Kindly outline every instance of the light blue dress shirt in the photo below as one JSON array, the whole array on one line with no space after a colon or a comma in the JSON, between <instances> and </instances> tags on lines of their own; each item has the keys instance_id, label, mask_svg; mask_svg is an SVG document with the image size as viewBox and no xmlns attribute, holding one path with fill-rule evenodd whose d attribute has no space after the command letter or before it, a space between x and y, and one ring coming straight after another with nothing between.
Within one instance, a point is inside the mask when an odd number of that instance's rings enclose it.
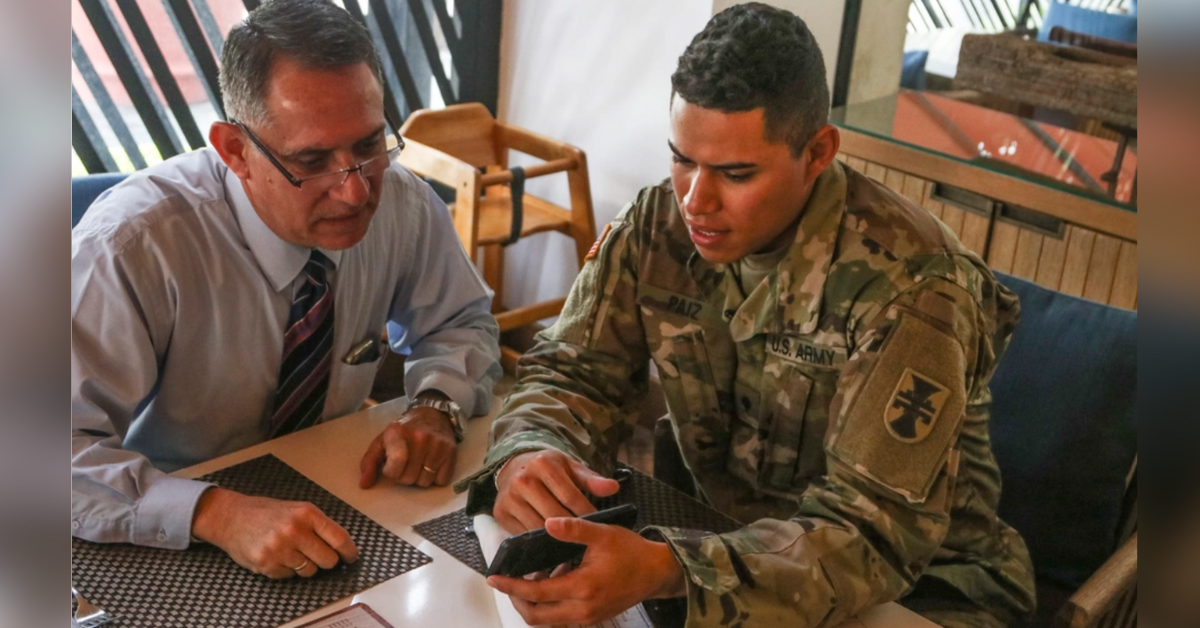
<instances>
[{"instance_id":1,"label":"light blue dress shirt","mask_svg":"<svg viewBox=\"0 0 1200 628\"><path fill-rule=\"evenodd\" d=\"M257 216L238 179L212 150L206 147L136 173L100 197L72 233L72 529L75 537L180 549L188 546L194 506L208 484L170 477L166 473L265 441L273 403L289 306L311 250L282 241ZM491 294L462 248L447 208L425 183L398 164L385 173L380 204L364 240L346 251L323 251L334 262L335 334L330 385L324 417L338 417L357 410L369 393L380 361L349 366L340 359L363 340L379 337L386 326L393 350L407 355L405 387L412 395L431 388L444 392L470 414L486 414L499 368L498 328L490 310Z\"/></svg>"}]
</instances>

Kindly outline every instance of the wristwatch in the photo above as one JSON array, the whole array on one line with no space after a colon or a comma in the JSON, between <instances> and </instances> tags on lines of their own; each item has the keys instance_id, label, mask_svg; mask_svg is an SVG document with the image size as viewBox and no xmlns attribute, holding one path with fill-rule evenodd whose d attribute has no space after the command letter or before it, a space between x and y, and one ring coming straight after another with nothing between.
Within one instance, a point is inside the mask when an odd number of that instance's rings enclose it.
<instances>
[{"instance_id":1,"label":"wristwatch","mask_svg":"<svg viewBox=\"0 0 1200 628\"><path fill-rule=\"evenodd\" d=\"M435 409L447 415L453 430L456 442L461 442L463 438L464 426L464 421L463 412L460 406L453 400L432 398L428 397L424 398L417 397L410 401L407 407L406 411L421 407L427 407Z\"/></svg>"}]
</instances>

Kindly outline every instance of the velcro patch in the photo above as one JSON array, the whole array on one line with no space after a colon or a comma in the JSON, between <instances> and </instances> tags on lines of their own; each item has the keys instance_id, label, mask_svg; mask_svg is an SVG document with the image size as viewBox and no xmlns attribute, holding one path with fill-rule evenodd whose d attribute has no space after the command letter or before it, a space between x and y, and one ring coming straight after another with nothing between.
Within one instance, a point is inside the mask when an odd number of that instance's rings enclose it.
<instances>
[{"instance_id":1,"label":"velcro patch","mask_svg":"<svg viewBox=\"0 0 1200 628\"><path fill-rule=\"evenodd\" d=\"M798 337L778 334L769 334L766 343L767 350L771 354L792 362L840 369L845 363L847 359L847 350L843 348L820 345L815 344Z\"/></svg>"},{"instance_id":2,"label":"velcro patch","mask_svg":"<svg viewBox=\"0 0 1200 628\"><path fill-rule=\"evenodd\" d=\"M917 316L901 313L895 328L890 333L859 391L847 404L846 416L829 436L828 451L862 475L902 495L911 502L924 502L959 430L965 406L965 354L955 338Z\"/></svg>"},{"instance_id":3,"label":"velcro patch","mask_svg":"<svg viewBox=\"0 0 1200 628\"><path fill-rule=\"evenodd\" d=\"M612 224L610 223L605 226L604 230L585 256L585 262L595 258L599 251L604 241L612 229Z\"/></svg>"}]
</instances>

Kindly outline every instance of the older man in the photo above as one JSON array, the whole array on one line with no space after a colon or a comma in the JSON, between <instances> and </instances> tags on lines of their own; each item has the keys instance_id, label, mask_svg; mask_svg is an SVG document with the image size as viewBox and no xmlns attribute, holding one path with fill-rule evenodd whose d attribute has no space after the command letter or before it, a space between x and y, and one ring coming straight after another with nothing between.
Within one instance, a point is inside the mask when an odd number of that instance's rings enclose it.
<instances>
[{"instance_id":1,"label":"older man","mask_svg":"<svg viewBox=\"0 0 1200 628\"><path fill-rule=\"evenodd\" d=\"M378 368L385 325L394 350L408 355L405 384L412 401L406 414L377 437L363 457L360 483L369 487L381 474L408 485L446 484L452 476L463 420L487 410L498 369L497 325L489 312L490 295L458 241L446 208L420 179L392 162L404 144L385 116L379 59L366 30L342 9L322 0L273 0L256 9L228 35L222 55L221 84L229 121L212 124L209 148L180 156L135 174L99 199L72 233L72 310L73 534L89 540L181 548L197 540L217 544L242 566L270 577L308 576L357 557L357 549L345 531L310 504L287 503L238 493L205 483L168 477L165 473L357 410L367 395Z\"/></svg>"}]
</instances>

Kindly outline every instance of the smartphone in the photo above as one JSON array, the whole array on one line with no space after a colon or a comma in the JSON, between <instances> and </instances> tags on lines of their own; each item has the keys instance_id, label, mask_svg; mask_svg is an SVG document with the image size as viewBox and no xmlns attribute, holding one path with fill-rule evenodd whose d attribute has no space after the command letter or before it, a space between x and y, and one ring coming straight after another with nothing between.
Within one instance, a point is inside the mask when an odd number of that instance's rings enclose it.
<instances>
[{"instance_id":1,"label":"smartphone","mask_svg":"<svg viewBox=\"0 0 1200 628\"><path fill-rule=\"evenodd\" d=\"M561 541L553 538L542 528L511 537L502 542L488 570L487 575L500 575L512 577L521 577L538 571L551 570L561 564L573 562L581 558L586 550L586 545ZM637 520L637 507L630 503L579 517L590 522L632 528Z\"/></svg>"}]
</instances>

